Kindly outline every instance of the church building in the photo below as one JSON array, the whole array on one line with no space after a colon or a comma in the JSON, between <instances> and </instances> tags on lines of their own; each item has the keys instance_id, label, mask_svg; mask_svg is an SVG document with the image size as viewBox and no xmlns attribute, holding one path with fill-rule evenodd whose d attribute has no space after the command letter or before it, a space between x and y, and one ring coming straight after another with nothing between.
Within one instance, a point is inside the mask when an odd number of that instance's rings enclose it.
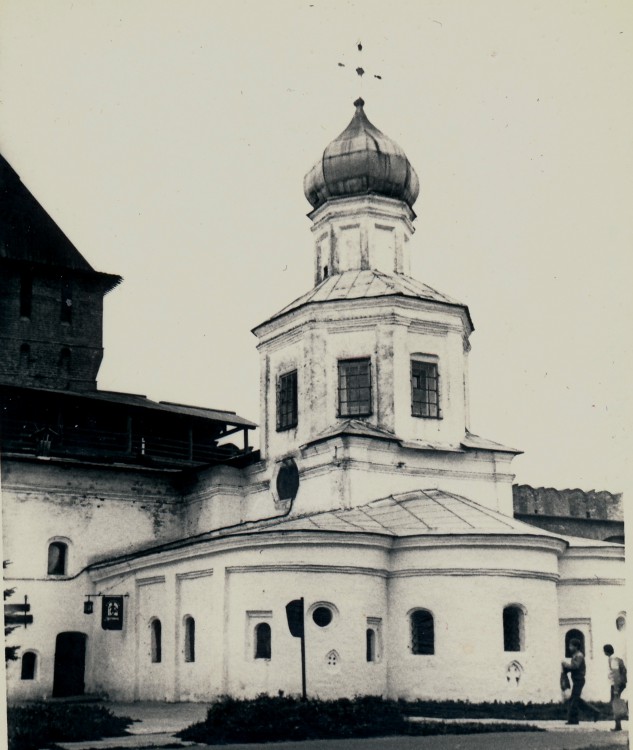
<instances>
[{"instance_id":1,"label":"church building","mask_svg":"<svg viewBox=\"0 0 633 750\"><path fill-rule=\"evenodd\" d=\"M6 585L16 589L8 602L27 622L9 637L21 650L7 670L9 700L96 694L115 700L210 701L221 695L300 694L302 690L301 639L290 633L286 605L301 600L307 696L329 698L370 693L392 698L543 701L560 700L559 673L571 637L581 638L588 663L587 698L608 696L602 644L610 642L623 654L626 628L623 544L565 535L514 517L512 459L521 451L475 434L470 425L468 361L473 324L468 306L409 276L419 178L402 148L370 123L360 98L348 127L328 145L304 181L314 245L314 287L253 329L260 358L260 450L253 450L249 436L256 425L236 413L150 400L142 396L98 390L96 380L102 356L102 303L122 279L93 269L34 198L5 160L1 160L0 295L0 404L2 424L2 494Z\"/></svg>"}]
</instances>

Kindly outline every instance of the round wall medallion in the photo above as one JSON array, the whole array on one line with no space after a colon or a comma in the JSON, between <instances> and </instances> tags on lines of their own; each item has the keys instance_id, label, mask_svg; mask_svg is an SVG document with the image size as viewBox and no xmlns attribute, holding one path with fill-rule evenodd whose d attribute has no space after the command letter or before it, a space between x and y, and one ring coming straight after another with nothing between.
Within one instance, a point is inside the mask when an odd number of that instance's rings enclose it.
<instances>
[{"instance_id":1,"label":"round wall medallion","mask_svg":"<svg viewBox=\"0 0 633 750\"><path fill-rule=\"evenodd\" d=\"M276 486L277 494L280 500L294 500L297 494L299 486L299 471L294 459L286 459L283 463L278 472L276 480Z\"/></svg>"}]
</instances>

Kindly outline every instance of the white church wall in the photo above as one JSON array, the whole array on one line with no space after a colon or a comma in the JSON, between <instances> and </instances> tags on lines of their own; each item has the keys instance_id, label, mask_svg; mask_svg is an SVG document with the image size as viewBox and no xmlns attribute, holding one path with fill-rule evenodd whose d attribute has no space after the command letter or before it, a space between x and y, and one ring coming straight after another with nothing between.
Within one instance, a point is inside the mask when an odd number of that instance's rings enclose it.
<instances>
[{"instance_id":1,"label":"white church wall","mask_svg":"<svg viewBox=\"0 0 633 750\"><path fill-rule=\"evenodd\" d=\"M181 529L180 509L175 491L165 479L148 472L96 468L73 465L71 470L66 466L44 462L20 462L4 458L2 463L4 547L4 556L13 563L7 575L39 579L46 578L49 542L58 538L69 540L68 575L75 575L87 564L106 555L113 556L143 543L178 536Z\"/></svg>"},{"instance_id":2,"label":"white church wall","mask_svg":"<svg viewBox=\"0 0 633 750\"><path fill-rule=\"evenodd\" d=\"M570 629L578 630L584 635L587 666L587 679L584 694L588 699L607 700L609 695L606 660L602 647L609 642L626 661L626 634L618 628L617 621L622 612L625 595L623 563L624 548L614 546L602 548L592 548L572 547L561 559L561 578L558 589L559 635L559 657L564 658L565 635Z\"/></svg>"},{"instance_id":3,"label":"white church wall","mask_svg":"<svg viewBox=\"0 0 633 750\"><path fill-rule=\"evenodd\" d=\"M552 581L491 575L483 571L479 577L435 576L395 577L390 583L389 609L391 618L390 631L389 693L391 697L432 699L549 701L559 699L556 627L556 587ZM435 625L435 654L412 654L410 613L414 608L425 608L433 614ZM525 611L525 645L522 651L504 651L503 626L503 608L510 604L520 605ZM518 668L508 670L517 661ZM518 685L514 675L520 676Z\"/></svg>"}]
</instances>

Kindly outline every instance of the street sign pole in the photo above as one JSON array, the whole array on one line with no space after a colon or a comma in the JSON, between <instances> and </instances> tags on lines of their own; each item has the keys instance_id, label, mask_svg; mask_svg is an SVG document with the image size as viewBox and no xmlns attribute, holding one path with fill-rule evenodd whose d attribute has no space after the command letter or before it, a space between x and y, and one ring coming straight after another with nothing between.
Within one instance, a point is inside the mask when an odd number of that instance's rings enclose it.
<instances>
[{"instance_id":1,"label":"street sign pole","mask_svg":"<svg viewBox=\"0 0 633 750\"><path fill-rule=\"evenodd\" d=\"M303 623L301 634L301 655L302 677L302 700L305 701L307 700L306 684L306 665L305 642L305 623ZM304 617L304 600L302 596L301 600L301 609L302 617Z\"/></svg>"},{"instance_id":2,"label":"street sign pole","mask_svg":"<svg viewBox=\"0 0 633 750\"><path fill-rule=\"evenodd\" d=\"M302 682L302 701L307 700L306 683L306 665L305 642L305 626L304 597L293 600L286 605L286 612L289 630L292 636L301 640L301 660Z\"/></svg>"}]
</instances>

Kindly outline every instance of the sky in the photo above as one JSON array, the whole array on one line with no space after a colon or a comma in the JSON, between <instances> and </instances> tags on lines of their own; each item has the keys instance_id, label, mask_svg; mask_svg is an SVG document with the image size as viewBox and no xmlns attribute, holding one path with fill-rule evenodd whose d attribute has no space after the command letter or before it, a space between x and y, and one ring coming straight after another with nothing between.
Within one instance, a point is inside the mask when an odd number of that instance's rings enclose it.
<instances>
[{"instance_id":1,"label":"sky","mask_svg":"<svg viewBox=\"0 0 633 750\"><path fill-rule=\"evenodd\" d=\"M513 462L518 483L633 492L630 463L633 392L629 385L632 360L633 132L633 4L626 0L393 0L389 1L297 0L4 0L0 6L0 149L25 183L95 269L124 276L124 283L106 297L101 389L145 394L151 398L232 410L259 423L259 363L252 328L313 286L313 247L302 176L352 118L354 98L362 94L369 119L404 148L420 178L411 275L468 305L475 324L470 357L472 432L526 451ZM367 72L361 80L353 71L360 63Z\"/></svg>"}]
</instances>

